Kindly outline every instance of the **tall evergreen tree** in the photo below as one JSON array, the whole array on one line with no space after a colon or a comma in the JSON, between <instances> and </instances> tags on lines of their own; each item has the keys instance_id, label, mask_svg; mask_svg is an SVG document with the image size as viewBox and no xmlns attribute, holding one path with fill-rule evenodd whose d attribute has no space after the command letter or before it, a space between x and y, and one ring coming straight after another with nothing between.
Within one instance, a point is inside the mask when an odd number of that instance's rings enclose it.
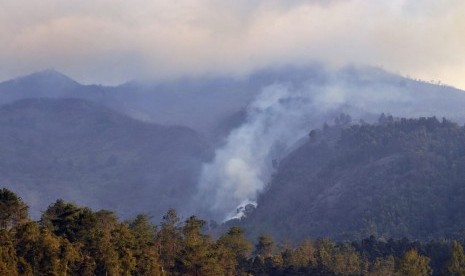
<instances>
[{"instance_id":1,"label":"tall evergreen tree","mask_svg":"<svg viewBox=\"0 0 465 276\"><path fill-rule=\"evenodd\" d=\"M89 248L91 257L95 258L96 265L95 274L100 275L120 275L122 271L118 253L112 235L115 230L117 222L118 223L116 215L112 212L103 209L95 214L98 222L96 227L92 231L92 239Z\"/></svg>"},{"instance_id":2,"label":"tall evergreen tree","mask_svg":"<svg viewBox=\"0 0 465 276\"><path fill-rule=\"evenodd\" d=\"M239 227L234 226L224 235L219 238L217 242L217 251L220 264L225 270L227 273L227 275L236 275L245 272L243 271L237 271L239 267L244 266L250 257L253 246L251 242L246 239L244 235L244 230Z\"/></svg>"},{"instance_id":3,"label":"tall evergreen tree","mask_svg":"<svg viewBox=\"0 0 465 276\"><path fill-rule=\"evenodd\" d=\"M34 257L35 261L34 272L37 275L65 275L65 271L60 270L60 242L58 238L51 232L47 229L43 228L40 233L39 238L36 243L34 249Z\"/></svg>"},{"instance_id":4,"label":"tall evergreen tree","mask_svg":"<svg viewBox=\"0 0 465 276\"><path fill-rule=\"evenodd\" d=\"M453 240L452 245L452 252L451 257L447 270L450 275L459 276L465 276L465 258L464 251L462 245L458 242Z\"/></svg>"},{"instance_id":5,"label":"tall evergreen tree","mask_svg":"<svg viewBox=\"0 0 465 276\"><path fill-rule=\"evenodd\" d=\"M39 266L38 261L36 257L36 245L40 237L40 230L37 223L32 221L16 226L14 233L14 238L15 246L18 257L18 271L20 275L32 275L36 274L35 268Z\"/></svg>"},{"instance_id":6,"label":"tall evergreen tree","mask_svg":"<svg viewBox=\"0 0 465 276\"><path fill-rule=\"evenodd\" d=\"M410 276L425 276L433 274L429 265L430 259L425 256L421 256L415 249L411 249L405 253L401 261L400 266L400 271L401 275Z\"/></svg>"},{"instance_id":7,"label":"tall evergreen tree","mask_svg":"<svg viewBox=\"0 0 465 276\"><path fill-rule=\"evenodd\" d=\"M0 191L0 229L9 229L13 227L19 223L27 221L28 215L28 206L23 202L21 198L6 188L2 188Z\"/></svg>"},{"instance_id":8,"label":"tall evergreen tree","mask_svg":"<svg viewBox=\"0 0 465 276\"><path fill-rule=\"evenodd\" d=\"M156 227L149 222L149 216L142 214L139 215L129 224L130 230L134 237L135 241L134 256L136 259L136 266L135 270L138 275L161 275L161 266L159 260L159 254L157 244L157 232Z\"/></svg>"},{"instance_id":9,"label":"tall evergreen tree","mask_svg":"<svg viewBox=\"0 0 465 276\"><path fill-rule=\"evenodd\" d=\"M206 223L205 221L201 220L194 216L187 219L182 229L183 237L183 246L177 259L177 263L182 274L189 275L222 275L224 272L219 264L216 252L214 250L213 243L210 236L203 234L202 231Z\"/></svg>"},{"instance_id":10,"label":"tall evergreen tree","mask_svg":"<svg viewBox=\"0 0 465 276\"><path fill-rule=\"evenodd\" d=\"M159 252L162 272L174 272L176 258L180 251L181 247L182 238L179 226L180 219L174 209L169 209L164 217L162 222L160 231L158 234Z\"/></svg>"},{"instance_id":11,"label":"tall evergreen tree","mask_svg":"<svg viewBox=\"0 0 465 276\"><path fill-rule=\"evenodd\" d=\"M272 237L268 235L263 235L259 236L258 241L255 248L255 254L264 258L273 256L274 252L275 254L276 247L275 243Z\"/></svg>"},{"instance_id":12,"label":"tall evergreen tree","mask_svg":"<svg viewBox=\"0 0 465 276\"><path fill-rule=\"evenodd\" d=\"M18 275L17 267L18 265L18 260L16 250L12 241L9 233L5 229L1 229L0 232L0 275L9 275L14 276Z\"/></svg>"}]
</instances>

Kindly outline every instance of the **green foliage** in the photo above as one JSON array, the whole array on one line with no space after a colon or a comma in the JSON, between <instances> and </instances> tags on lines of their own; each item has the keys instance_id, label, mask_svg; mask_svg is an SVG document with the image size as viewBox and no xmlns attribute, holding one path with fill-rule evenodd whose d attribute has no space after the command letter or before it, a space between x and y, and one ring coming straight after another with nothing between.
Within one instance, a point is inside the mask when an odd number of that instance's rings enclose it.
<instances>
[{"instance_id":1,"label":"green foliage","mask_svg":"<svg viewBox=\"0 0 465 276\"><path fill-rule=\"evenodd\" d=\"M453 240L452 245L452 253L447 270L450 275L459 276L464 276L465 274L465 258L464 251L462 245L458 242Z\"/></svg>"},{"instance_id":2,"label":"green foliage","mask_svg":"<svg viewBox=\"0 0 465 276\"><path fill-rule=\"evenodd\" d=\"M134 255L136 263L135 268L136 275L161 275L161 264L160 266L157 238L157 230L155 226L151 224L147 215L141 214L129 223L129 228L134 238Z\"/></svg>"},{"instance_id":3,"label":"green foliage","mask_svg":"<svg viewBox=\"0 0 465 276\"><path fill-rule=\"evenodd\" d=\"M329 269L337 275L361 275L365 264L361 258L359 253L354 250L354 248L349 245L341 247L333 253L332 264Z\"/></svg>"},{"instance_id":4,"label":"green foliage","mask_svg":"<svg viewBox=\"0 0 465 276\"><path fill-rule=\"evenodd\" d=\"M432 272L430 266L429 268L429 263L430 259L424 256L420 256L416 250L412 249L412 250L407 251L401 261L400 267L400 271L401 275L410 276L424 276L431 275Z\"/></svg>"},{"instance_id":5,"label":"green foliage","mask_svg":"<svg viewBox=\"0 0 465 276\"><path fill-rule=\"evenodd\" d=\"M259 236L253 254L251 242L246 239L244 230L235 226L216 240L204 232L205 221L193 216L182 222L174 209L170 209L164 217L159 229L151 223L147 215L142 214L127 222L120 221L114 212L103 210L95 212L90 209L81 207L59 200L47 209L39 222L27 220L23 223L15 224L9 229L0 229L0 275L55 275L59 276L76 275L225 275L367 275L371 276L430 275L434 271L438 276L442 272L452 275L463 275L465 260L462 244L455 241L451 243L433 242L426 244L411 242L407 239L383 241L373 237L357 242L336 242L329 239L306 240L294 246L290 244L277 244L270 235Z\"/></svg>"},{"instance_id":6,"label":"green foliage","mask_svg":"<svg viewBox=\"0 0 465 276\"><path fill-rule=\"evenodd\" d=\"M287 273L305 273L307 274L317 267L318 264L316 252L316 248L313 242L309 240L305 240L295 248L289 245L284 247L282 254L283 260L283 264L287 269Z\"/></svg>"},{"instance_id":7,"label":"green foliage","mask_svg":"<svg viewBox=\"0 0 465 276\"><path fill-rule=\"evenodd\" d=\"M275 243L273 239L270 235L262 235L258 237L258 242L256 245L255 254L260 257L265 258L272 256L275 252Z\"/></svg>"},{"instance_id":8,"label":"green foliage","mask_svg":"<svg viewBox=\"0 0 465 276\"><path fill-rule=\"evenodd\" d=\"M392 255L384 258L377 258L371 265L368 274L370 276L393 276L397 275L396 270L396 264L395 259Z\"/></svg>"},{"instance_id":9,"label":"green foliage","mask_svg":"<svg viewBox=\"0 0 465 276\"><path fill-rule=\"evenodd\" d=\"M9 229L13 227L19 223L24 222L27 218L27 212L28 208L26 204L15 194L6 188L2 188L0 191L0 229Z\"/></svg>"},{"instance_id":10,"label":"green foliage","mask_svg":"<svg viewBox=\"0 0 465 276\"><path fill-rule=\"evenodd\" d=\"M33 266L33 270L36 275L60 275L60 242L59 238L54 235L47 229L42 229L40 233L39 238L34 246L35 251L34 256L35 265Z\"/></svg>"},{"instance_id":11,"label":"green foliage","mask_svg":"<svg viewBox=\"0 0 465 276\"><path fill-rule=\"evenodd\" d=\"M18 275L17 266L18 259L17 255L16 250L9 234L6 230L2 229L0 232L0 275L9 275L14 276Z\"/></svg>"},{"instance_id":12,"label":"green foliage","mask_svg":"<svg viewBox=\"0 0 465 276\"><path fill-rule=\"evenodd\" d=\"M158 234L158 239L160 246L159 250L160 252L160 259L162 266L162 271L173 272L175 267L176 257L181 251L181 246L182 238L181 231L179 227L180 218L178 217L177 212L173 209L169 209L166 214L163 218L160 231Z\"/></svg>"},{"instance_id":13,"label":"green foliage","mask_svg":"<svg viewBox=\"0 0 465 276\"><path fill-rule=\"evenodd\" d=\"M328 237L338 240L358 240L371 235L377 238L406 238L425 241L433 239L459 239L463 236L465 208L465 127L448 121L434 118L396 119L389 116L382 116L379 123L348 125L348 120L338 116L338 124L310 132L310 139L278 163L279 167L267 189L258 199L258 205L254 212L235 224L248 230L252 239L265 230L279 240L300 241L308 237Z\"/></svg>"},{"instance_id":14,"label":"green foliage","mask_svg":"<svg viewBox=\"0 0 465 276\"><path fill-rule=\"evenodd\" d=\"M214 249L214 244L209 236L202 233L202 230L206 223L205 221L201 220L194 216L192 216L186 220L182 229L183 237L182 248L177 258L177 265L183 274L188 275L221 275L222 271L218 264L218 259L217 254Z\"/></svg>"},{"instance_id":15,"label":"green foliage","mask_svg":"<svg viewBox=\"0 0 465 276\"><path fill-rule=\"evenodd\" d=\"M237 275L246 272L240 270L239 267L243 266L251 255L251 251L253 246L251 242L246 239L244 235L244 230L238 227L232 227L227 233L220 237L216 243L219 265L224 268L225 272L229 275Z\"/></svg>"},{"instance_id":16,"label":"green foliage","mask_svg":"<svg viewBox=\"0 0 465 276\"><path fill-rule=\"evenodd\" d=\"M75 241L83 238L84 232L95 227L97 222L97 219L90 209L86 208L81 208L71 203L67 203L60 199L53 204L49 206L47 210L43 214L40 221L41 226L46 228L53 232L56 235L66 238L71 241Z\"/></svg>"}]
</instances>

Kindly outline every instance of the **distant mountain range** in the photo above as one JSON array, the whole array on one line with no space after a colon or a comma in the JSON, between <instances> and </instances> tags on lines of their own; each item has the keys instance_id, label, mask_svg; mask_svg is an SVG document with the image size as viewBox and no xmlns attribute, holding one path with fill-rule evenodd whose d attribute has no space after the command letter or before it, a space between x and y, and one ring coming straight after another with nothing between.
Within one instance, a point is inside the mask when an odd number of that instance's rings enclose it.
<instances>
[{"instance_id":1,"label":"distant mountain range","mask_svg":"<svg viewBox=\"0 0 465 276\"><path fill-rule=\"evenodd\" d=\"M377 115L382 112L389 113L400 116L424 116L428 115L445 116L454 120L465 121L465 93L454 88L405 78L376 68L368 67L347 67L334 72L321 65L316 64L311 66L301 67L285 67L258 71L245 77L214 76L195 78L187 78L161 82L147 83L133 81L114 87L95 85L82 85L70 78L54 70L47 70L0 83L0 104L10 103L16 100L30 98L78 98L92 101L121 112L140 120L166 125L180 125L194 129L213 141L224 138L231 129L241 124L245 116L240 115L261 91L265 87L275 84L283 84L297 90L310 85L315 89L334 87L339 90L344 90L343 96L348 105L357 105L363 112Z\"/></svg>"},{"instance_id":2,"label":"distant mountain range","mask_svg":"<svg viewBox=\"0 0 465 276\"><path fill-rule=\"evenodd\" d=\"M55 70L47 70L0 83L0 184L17 192L31 207L31 213L36 216L58 197L95 208L112 209L125 218L140 212L148 212L158 219L170 207L176 208L184 215L200 212L208 217L212 194L199 195L199 179L204 167L230 140L232 131L247 125L247 141L258 139L264 158L253 165L266 167L264 179L272 180L261 192L257 209L242 222L253 233L265 231L285 238L288 233L296 238L330 235L342 239L359 235L427 237L457 234L461 225L451 223L460 216L434 221L450 225L448 229L428 224L427 219L433 215L439 217L460 209L460 192L455 196L450 188L459 189L461 174L448 163L460 162L435 148L436 143L443 143L455 151L462 141L454 135L449 143L447 131L463 131L456 126L436 127L432 130L421 122L411 123L409 131L395 132L398 123L382 127L377 125L353 130L370 130L368 137L379 135L389 143L415 141L417 145L389 149L372 158L347 161L351 154L363 156L365 151L379 149L346 142L348 130L319 130L316 140L307 141L301 134L333 120L335 115L345 111L362 124L373 123L383 111L398 117L443 116L457 123L465 122L465 92L451 87L406 78L372 67L347 67L334 71L317 64L304 67L286 67L259 71L244 77L214 76L182 79L152 83L132 82L113 87L81 84ZM292 143L272 137L263 138L271 129L288 125L281 117L288 102L293 106L306 107L295 103L315 100L319 104L310 110L290 110L302 118L296 129L282 128L292 134ZM268 86L286 87L287 95L278 101L280 114L256 109L257 97L266 102ZM444 194L432 187L450 174L457 178ZM430 201L455 204L448 207L424 207L425 213L416 209ZM427 191L410 188L426 182L433 184ZM325 104L336 106L320 116L312 114L326 111ZM400 135L400 140L392 140L391 134ZM273 156L272 151L278 148L280 153ZM260 116L272 116L273 119L265 120ZM261 123L259 132L252 127ZM268 170L279 163L278 170ZM382 225L381 220L395 225ZM349 151L357 145L356 153ZM272 218L285 218L278 222ZM447 165L441 165L445 157Z\"/></svg>"},{"instance_id":3,"label":"distant mountain range","mask_svg":"<svg viewBox=\"0 0 465 276\"><path fill-rule=\"evenodd\" d=\"M0 184L16 191L31 207L32 214L36 216L55 200L59 198L96 208L102 208L114 210L124 218L146 211L158 218L169 208L176 208L182 211L183 205L195 191L198 173L203 162L206 162L211 154L209 146L195 131L184 127L163 126L141 122L99 105L81 99L25 99L0 107Z\"/></svg>"}]
</instances>

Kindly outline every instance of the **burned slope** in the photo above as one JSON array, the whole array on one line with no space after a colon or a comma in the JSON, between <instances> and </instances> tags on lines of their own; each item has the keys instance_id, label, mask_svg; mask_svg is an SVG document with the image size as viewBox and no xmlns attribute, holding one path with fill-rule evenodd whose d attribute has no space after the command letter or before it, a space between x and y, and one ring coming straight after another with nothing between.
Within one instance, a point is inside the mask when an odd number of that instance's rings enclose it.
<instances>
[{"instance_id":1,"label":"burned slope","mask_svg":"<svg viewBox=\"0 0 465 276\"><path fill-rule=\"evenodd\" d=\"M98 105L83 100L71 99L28 99L0 107L0 177L2 185L16 190L32 208L33 216L37 214L56 199L61 198L96 208L105 208L114 210L124 217L140 212L149 212L157 218L171 207L180 209L194 190L201 164L208 158L209 147L195 131L184 127L170 127L144 123Z\"/></svg>"},{"instance_id":2,"label":"burned slope","mask_svg":"<svg viewBox=\"0 0 465 276\"><path fill-rule=\"evenodd\" d=\"M439 121L435 118L406 119L396 120L383 117L377 125L355 125L347 128L337 127L327 127L321 130L312 131L308 142L296 150L282 161L267 191L259 197L258 207L239 223L248 228L252 236L266 231L281 239L299 240L308 237L332 237L338 239L356 239L368 236L421 239L460 236L465 228L465 138L465 128L445 120Z\"/></svg>"}]
</instances>

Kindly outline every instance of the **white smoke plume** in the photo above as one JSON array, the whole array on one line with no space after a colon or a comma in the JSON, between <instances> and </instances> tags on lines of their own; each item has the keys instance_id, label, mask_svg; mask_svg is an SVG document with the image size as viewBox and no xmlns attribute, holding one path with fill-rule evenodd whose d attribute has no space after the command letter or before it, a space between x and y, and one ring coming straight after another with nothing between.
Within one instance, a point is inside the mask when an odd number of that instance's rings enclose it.
<instances>
[{"instance_id":1,"label":"white smoke plume","mask_svg":"<svg viewBox=\"0 0 465 276\"><path fill-rule=\"evenodd\" d=\"M249 106L247 114L247 121L240 127L231 132L224 147L217 150L213 162L204 166L200 183L200 194L204 201L209 203L212 214L216 219L224 219L235 216L234 210L239 206L249 203L253 203L269 181L273 171L272 160L277 160L283 157L292 146L308 133L311 128L316 126L328 112L334 110L345 101L343 94L335 89L326 89L321 94L321 87L314 87L308 86L304 89L295 89L287 85L277 84L265 88Z\"/></svg>"},{"instance_id":2,"label":"white smoke plume","mask_svg":"<svg viewBox=\"0 0 465 276\"><path fill-rule=\"evenodd\" d=\"M345 69L334 73L329 73L324 83L276 84L266 87L262 91L248 107L246 121L239 127L230 133L224 146L216 150L214 159L211 163L205 164L200 178L198 199L203 205L207 205L212 218L219 220L237 217L235 211L237 207L243 207L248 203L255 203L259 194L264 191L274 171L273 161L283 158L302 138L306 137L311 129L321 127L324 122L331 121L340 113L347 113L355 120L369 116L373 118L383 112L389 113L395 116L411 117L422 116L445 116L449 118L463 120L465 112L461 106L465 100L462 92L448 87L442 87L442 92L448 92L448 99L436 91L439 87L423 82L419 82L391 75L381 70L359 70Z\"/></svg>"}]
</instances>

